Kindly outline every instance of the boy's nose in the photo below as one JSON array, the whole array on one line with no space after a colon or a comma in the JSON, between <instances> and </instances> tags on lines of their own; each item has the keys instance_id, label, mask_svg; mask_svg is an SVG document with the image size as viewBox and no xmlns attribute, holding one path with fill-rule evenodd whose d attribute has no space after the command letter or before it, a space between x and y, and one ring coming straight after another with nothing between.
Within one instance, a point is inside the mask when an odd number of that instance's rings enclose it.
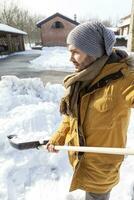
<instances>
[{"instance_id":1,"label":"boy's nose","mask_svg":"<svg viewBox=\"0 0 134 200\"><path fill-rule=\"evenodd\" d=\"M73 62L74 61L73 54L70 54L70 61Z\"/></svg>"}]
</instances>

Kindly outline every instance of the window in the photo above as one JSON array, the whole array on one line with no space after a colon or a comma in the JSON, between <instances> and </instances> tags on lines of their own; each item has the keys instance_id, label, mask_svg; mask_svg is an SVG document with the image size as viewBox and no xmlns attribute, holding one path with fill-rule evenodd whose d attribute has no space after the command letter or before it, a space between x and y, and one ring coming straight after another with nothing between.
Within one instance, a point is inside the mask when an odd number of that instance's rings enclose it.
<instances>
[{"instance_id":1,"label":"window","mask_svg":"<svg viewBox=\"0 0 134 200\"><path fill-rule=\"evenodd\" d=\"M52 28L60 29L58 28L64 28L63 22L62 24L60 21L57 21L52 24Z\"/></svg>"}]
</instances>

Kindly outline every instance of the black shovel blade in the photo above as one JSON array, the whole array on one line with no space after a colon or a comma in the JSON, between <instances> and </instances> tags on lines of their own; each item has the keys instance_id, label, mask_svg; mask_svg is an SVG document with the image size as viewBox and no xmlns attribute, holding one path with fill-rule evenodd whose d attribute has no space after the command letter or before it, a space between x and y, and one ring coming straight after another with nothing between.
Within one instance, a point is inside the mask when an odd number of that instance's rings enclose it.
<instances>
[{"instance_id":1,"label":"black shovel blade","mask_svg":"<svg viewBox=\"0 0 134 200\"><path fill-rule=\"evenodd\" d=\"M21 141L17 135L10 135L6 137L8 138L10 145L11 143L11 146L19 150L24 150L37 148L42 145L46 145L47 144L49 140L44 140L40 142L39 140L35 140L31 141L32 140L28 141L28 140L24 142L22 141L21 143Z\"/></svg>"}]
</instances>

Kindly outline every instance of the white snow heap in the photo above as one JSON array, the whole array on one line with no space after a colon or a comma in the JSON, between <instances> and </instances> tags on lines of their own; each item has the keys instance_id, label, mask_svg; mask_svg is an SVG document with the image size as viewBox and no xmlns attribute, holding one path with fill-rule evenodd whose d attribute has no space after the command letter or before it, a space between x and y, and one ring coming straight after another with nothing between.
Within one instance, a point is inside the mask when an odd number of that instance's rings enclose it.
<instances>
[{"instance_id":1,"label":"white snow heap","mask_svg":"<svg viewBox=\"0 0 134 200\"><path fill-rule=\"evenodd\" d=\"M72 72L74 71L74 67L72 63L70 61L69 52L66 47L44 47L42 51L41 56L31 61L31 64L30 68L34 68L40 70L50 70L61 71Z\"/></svg>"}]
</instances>

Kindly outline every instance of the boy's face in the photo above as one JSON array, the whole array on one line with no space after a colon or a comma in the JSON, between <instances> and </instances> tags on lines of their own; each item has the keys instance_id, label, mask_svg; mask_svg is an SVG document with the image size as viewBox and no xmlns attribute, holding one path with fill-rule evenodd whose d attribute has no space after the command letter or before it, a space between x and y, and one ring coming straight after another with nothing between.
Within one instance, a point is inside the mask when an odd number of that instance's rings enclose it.
<instances>
[{"instance_id":1,"label":"boy's face","mask_svg":"<svg viewBox=\"0 0 134 200\"><path fill-rule=\"evenodd\" d=\"M74 71L78 72L84 69L90 65L91 63L95 61L95 58L91 56L88 55L79 49L75 47L72 45L68 45L68 49L70 52L70 61L73 62L74 66L75 64L75 68L76 70Z\"/></svg>"}]
</instances>

